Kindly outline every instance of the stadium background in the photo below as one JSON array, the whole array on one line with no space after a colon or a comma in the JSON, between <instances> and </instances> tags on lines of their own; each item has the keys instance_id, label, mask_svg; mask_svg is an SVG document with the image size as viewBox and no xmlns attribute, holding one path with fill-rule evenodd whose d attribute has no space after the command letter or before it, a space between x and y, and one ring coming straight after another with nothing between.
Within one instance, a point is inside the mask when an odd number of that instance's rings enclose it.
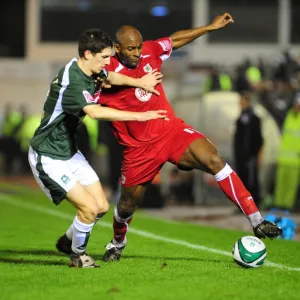
<instances>
[{"instance_id":1,"label":"stadium background","mask_svg":"<svg viewBox=\"0 0 300 300\"><path fill-rule=\"evenodd\" d=\"M115 300L140 299L150 300L227 299L245 300L250 299L300 299L299 282L300 260L300 233L296 232L295 241L279 239L265 241L268 253L264 266L257 269L244 269L233 262L231 252L234 242L242 236L253 234L248 222L223 195L215 184L213 177L200 172L177 172L167 163L146 196L145 207L136 213L128 233L128 243L119 263L105 264L101 262L105 245L112 237L112 208L95 227L87 250L102 266L97 269L76 270L67 267L69 258L57 252L55 248L56 239L74 218L75 209L65 201L58 207L53 206L34 181L28 166L26 155L30 135L39 119L50 81L61 66L77 55L76 41L81 31L89 27L99 27L113 35L118 26L125 23L134 25L142 31L145 39L155 39L182 29L205 25L212 21L212 17L226 11L232 14L235 23L223 30L202 37L173 53L163 66L164 86L168 97L177 114L197 129L205 133L229 162L233 164L232 143L235 121L239 114L237 78L245 79L244 68L258 68L262 76L247 78L255 101L255 110L262 120L265 151L260 177L264 194L263 215L272 204L277 155L283 121L299 87L300 41L300 0L72 0L1 0L0 19L0 300L55 299L111 299ZM118 194L115 174L110 171L119 167L120 153L104 122L96 125L100 132L95 141L95 126L89 136L82 126L80 130L81 145L90 144L91 162L100 176L111 202L115 204ZM290 217L300 225L299 200ZM226 82L212 88L209 84L214 77L220 78L225 75ZM9 108L15 128L7 128L5 122ZM3 140L12 142L6 151L2 145Z\"/></svg>"},{"instance_id":2,"label":"stadium background","mask_svg":"<svg viewBox=\"0 0 300 300\"><path fill-rule=\"evenodd\" d=\"M98 27L112 35L121 24L131 24L140 29L145 39L154 39L168 35L178 30L205 25L212 21L213 17L226 11L232 14L235 23L224 30L203 36L185 47L173 52L172 56L163 66L164 84L167 95L177 114L200 131L204 132L217 147L225 158L232 164L232 141L235 121L239 114L238 95L233 83L238 75L238 67L245 65L259 67L263 75L259 81L252 84L257 111L263 122L263 132L266 150L260 174L265 201L262 208L266 207L272 203L272 190L267 189L274 173L282 123L287 111L291 107L293 98L298 86L298 71L300 60L300 23L296 16L300 14L300 2L295 0L188 0L184 1L178 0L112 0L108 1L86 0L29 0L25 1L16 0L3 3L0 16L0 125L3 121L8 104L14 111L23 111L28 116L40 114L49 83L60 67L72 57L77 56L76 42L79 35L85 28ZM216 186L211 176L199 172L191 173L173 173L173 167L167 163L161 173L160 177L156 179L153 192L145 201L145 206L165 207L154 213L167 215L176 205L180 205L179 211L185 210L186 219L196 220L194 207L189 208L191 204L203 207L231 205ZM104 124L99 124L99 147L93 152L92 161L101 178L112 201L117 198L117 191L111 189L109 177L110 170L109 157L114 152L110 150L110 137ZM26 169L22 168L22 160L16 160L9 175L4 172L4 157L0 156L0 173L2 180L17 181L17 183L30 181L31 176ZM230 76L232 83L232 89L208 90L206 83L214 71ZM179 197L170 192L172 183L183 182ZM288 64L292 60L293 68Z\"/></svg>"}]
</instances>

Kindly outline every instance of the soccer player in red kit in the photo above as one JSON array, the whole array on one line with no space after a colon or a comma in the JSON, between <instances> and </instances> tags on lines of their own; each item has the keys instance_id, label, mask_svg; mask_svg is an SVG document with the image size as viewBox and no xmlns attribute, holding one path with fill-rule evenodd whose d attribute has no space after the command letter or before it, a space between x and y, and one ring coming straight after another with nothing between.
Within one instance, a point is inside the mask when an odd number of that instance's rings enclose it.
<instances>
[{"instance_id":1,"label":"soccer player in red kit","mask_svg":"<svg viewBox=\"0 0 300 300\"><path fill-rule=\"evenodd\" d=\"M176 116L166 97L161 83L155 88L160 92L159 96L144 91L138 88L122 87L112 87L108 89L104 89L100 92L98 101L101 105L122 110L138 111L157 110L166 110L169 121L157 119L145 122L128 122L120 121L112 123L114 133L119 143L124 146L121 181L122 186L120 199L114 211L114 220L113 224L114 234L112 241L106 247L106 252L103 257L104 261L118 261L126 244L126 233L130 222L135 211L142 199L148 185L158 173L163 165L168 161L176 165L179 169L186 170L198 169L212 174L225 194L242 212L249 220L254 230L254 234L260 238L276 238L283 232L277 225L263 219L251 196L237 175L218 153L213 144L201 133L197 131ZM139 78L155 69L160 70L163 61L169 57L172 51L185 45L205 34L223 28L234 21L229 13L224 13L223 15L217 16L210 25L176 32L168 37L162 38L155 41L143 41L141 34L137 29L131 26L122 26L116 33L115 55L106 70L121 73L135 78Z\"/></svg>"}]
</instances>

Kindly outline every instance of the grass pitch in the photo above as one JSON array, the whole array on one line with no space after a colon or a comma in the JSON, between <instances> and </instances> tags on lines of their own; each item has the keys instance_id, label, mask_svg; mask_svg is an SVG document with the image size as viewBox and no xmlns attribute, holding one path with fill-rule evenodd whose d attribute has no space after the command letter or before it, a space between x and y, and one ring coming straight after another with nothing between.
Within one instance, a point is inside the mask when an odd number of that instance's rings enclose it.
<instances>
[{"instance_id":1,"label":"grass pitch","mask_svg":"<svg viewBox=\"0 0 300 300\"><path fill-rule=\"evenodd\" d=\"M128 237L129 242L119 263L101 263L104 247L110 240L112 236L111 222L112 218L112 210L95 226L89 242L88 251L102 266L98 269L72 269L67 267L68 257L58 253L54 245L56 240L68 227L73 219L75 211L66 201L58 207L54 206L43 193L38 190L1 184L0 192L0 299L7 300L48 299L118 299L122 300L143 299L173 299L252 299L300 299L299 281L300 277L300 243L295 241L271 240L265 241L268 252L266 264L259 269L244 269L233 262L231 255L232 246L239 237L253 233L201 226L179 222L167 222L162 219L154 219L139 212L134 217Z\"/></svg>"}]
</instances>

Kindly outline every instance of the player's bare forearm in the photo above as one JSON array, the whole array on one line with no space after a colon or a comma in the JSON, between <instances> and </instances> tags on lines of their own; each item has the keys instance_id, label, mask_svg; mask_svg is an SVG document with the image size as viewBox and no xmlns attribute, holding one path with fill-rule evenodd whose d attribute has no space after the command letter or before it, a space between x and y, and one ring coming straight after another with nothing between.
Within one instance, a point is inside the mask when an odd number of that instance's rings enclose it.
<instances>
[{"instance_id":1,"label":"player's bare forearm","mask_svg":"<svg viewBox=\"0 0 300 300\"><path fill-rule=\"evenodd\" d=\"M191 42L197 38L213 30L213 29L209 27L210 25L206 26L204 26L192 29L184 30L173 33L170 37L172 41L173 49L175 50Z\"/></svg>"},{"instance_id":2,"label":"player's bare forearm","mask_svg":"<svg viewBox=\"0 0 300 300\"><path fill-rule=\"evenodd\" d=\"M164 110L153 111L141 112L137 112L123 111L107 107L103 107L95 104L96 105L89 105L84 107L83 109L86 114L91 118L94 119L98 119L108 121L146 121L159 118L166 119L166 111Z\"/></svg>"},{"instance_id":3,"label":"player's bare forearm","mask_svg":"<svg viewBox=\"0 0 300 300\"><path fill-rule=\"evenodd\" d=\"M162 82L162 79L163 75L156 69L154 69L154 70L141 78L133 78L128 76L113 72L109 72L107 79L105 83L110 85L129 86L134 87L141 88L148 92L155 93L153 94L159 95L159 92L154 89L154 87L158 84Z\"/></svg>"},{"instance_id":4,"label":"player's bare forearm","mask_svg":"<svg viewBox=\"0 0 300 300\"><path fill-rule=\"evenodd\" d=\"M215 18L212 23L206 26L203 26L191 29L179 31L172 34L170 37L172 41L173 48L174 50L179 48L191 42L197 38L210 32L216 30L220 29L226 26L230 23L234 22L230 14L226 13L223 14L223 15L215 17Z\"/></svg>"},{"instance_id":5,"label":"player's bare forearm","mask_svg":"<svg viewBox=\"0 0 300 300\"><path fill-rule=\"evenodd\" d=\"M137 87L141 87L139 86L139 82L137 79L126 76L119 73L113 72L109 72L107 77L106 82L111 85L116 85L121 86L123 85Z\"/></svg>"}]
</instances>

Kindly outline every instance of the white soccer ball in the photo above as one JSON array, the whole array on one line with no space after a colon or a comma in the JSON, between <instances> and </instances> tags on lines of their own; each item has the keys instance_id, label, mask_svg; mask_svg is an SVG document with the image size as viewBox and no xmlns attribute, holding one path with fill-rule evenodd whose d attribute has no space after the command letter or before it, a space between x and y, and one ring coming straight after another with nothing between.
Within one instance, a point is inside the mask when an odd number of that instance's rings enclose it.
<instances>
[{"instance_id":1,"label":"white soccer ball","mask_svg":"<svg viewBox=\"0 0 300 300\"><path fill-rule=\"evenodd\" d=\"M236 263L241 266L248 268L253 268L262 266L267 255L267 250L265 245L259 238L252 236L244 236L236 241L233 247L232 252L233 258Z\"/></svg>"}]
</instances>

